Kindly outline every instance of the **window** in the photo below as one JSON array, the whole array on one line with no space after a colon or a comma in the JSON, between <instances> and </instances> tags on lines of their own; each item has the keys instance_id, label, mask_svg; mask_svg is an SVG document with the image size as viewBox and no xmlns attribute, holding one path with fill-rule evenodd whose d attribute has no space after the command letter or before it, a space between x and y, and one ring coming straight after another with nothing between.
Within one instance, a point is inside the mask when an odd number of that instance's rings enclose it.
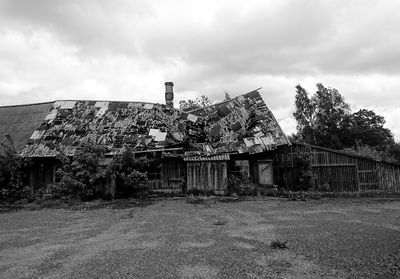
<instances>
[{"instance_id":1,"label":"window","mask_svg":"<svg viewBox=\"0 0 400 279\"><path fill-rule=\"evenodd\" d=\"M249 178L250 176L250 172L249 161L247 160L237 160L235 162L235 166L234 171L235 173L239 173L246 174Z\"/></svg>"},{"instance_id":2,"label":"window","mask_svg":"<svg viewBox=\"0 0 400 279\"><path fill-rule=\"evenodd\" d=\"M157 167L150 167L147 172L148 178L150 180L161 180L161 166Z\"/></svg>"}]
</instances>

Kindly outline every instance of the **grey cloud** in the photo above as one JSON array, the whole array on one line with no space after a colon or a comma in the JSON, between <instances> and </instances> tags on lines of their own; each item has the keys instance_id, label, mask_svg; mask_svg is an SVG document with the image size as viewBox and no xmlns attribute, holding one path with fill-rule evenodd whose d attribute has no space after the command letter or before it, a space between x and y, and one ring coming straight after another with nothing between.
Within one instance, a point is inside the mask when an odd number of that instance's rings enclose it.
<instances>
[{"instance_id":1,"label":"grey cloud","mask_svg":"<svg viewBox=\"0 0 400 279\"><path fill-rule=\"evenodd\" d=\"M28 27L33 29L38 28L45 28L56 34L57 36L74 44L80 49L83 55L95 55L104 52L121 52L133 55L138 52L138 47L135 40L135 35L129 32L130 24L134 25L142 19L140 18L151 16L151 10L145 1L137 2L133 10L131 7L131 1L123 0L117 2L102 0L98 1L90 0L85 1L73 0L64 1L62 0L39 0L35 1L25 0L3 0L0 4L0 13L3 18L3 27L12 22L14 27L19 24L22 30Z\"/></svg>"},{"instance_id":2,"label":"grey cloud","mask_svg":"<svg viewBox=\"0 0 400 279\"><path fill-rule=\"evenodd\" d=\"M397 14L400 9L400 2L392 1L337 0L333 1L293 0L250 2L254 7L244 11L245 2L226 1L210 2L210 12L180 9L199 2L162 1L130 0L111 1L107 0L0 0L0 43L7 39L2 34L9 31L30 38L32 31L44 30L53 36L42 44L52 45L56 54L47 56L45 48L38 50L27 44L19 50L8 51L0 46L1 74L0 81L9 84L20 83L33 84L31 89L22 86L21 92L0 92L0 99L10 103L53 100L54 90L59 92L56 98L68 98L63 94L72 88L86 97L96 99L98 95L104 96L109 93L109 99L128 98L140 100L148 96L139 95L143 88L155 88L150 82L162 84L162 79L174 81L180 97L186 94L208 95L213 100L223 99L225 89L233 96L250 91L260 86L264 87L261 93L272 110L280 111L282 118L290 118L296 84L312 79L312 86L318 81L337 88L352 105L366 106L377 104L388 107L396 105L400 71L400 18ZM86 80L92 80L97 86L79 86ZM50 59L65 59L64 63L46 63ZM64 77L71 71L77 72L68 78ZM315 87L309 87L310 92L315 92ZM96 91L104 85L102 93ZM25 44L23 39L15 44Z\"/></svg>"},{"instance_id":3,"label":"grey cloud","mask_svg":"<svg viewBox=\"0 0 400 279\"><path fill-rule=\"evenodd\" d=\"M234 12L217 14L212 28L204 29L197 26L184 25L178 30L161 29L161 33L145 42L144 49L148 56L164 58L166 54L183 58L188 64L199 69L199 79L204 75L215 76L216 73L229 75L242 74L258 74L263 73L281 75L313 74L326 73L330 74L355 73L398 73L400 68L400 59L394 59L400 55L400 40L397 35L399 33L400 21L395 9L384 9L383 13L375 12L375 2L364 3L356 2L341 2L337 5L329 5L322 1L290 1L274 14L268 13L268 8L261 8L244 18L237 17ZM367 11L372 15L367 18L358 15Z\"/></svg>"},{"instance_id":4,"label":"grey cloud","mask_svg":"<svg viewBox=\"0 0 400 279\"><path fill-rule=\"evenodd\" d=\"M393 2L382 4L376 1L337 1L333 2L321 1L280 1L279 8L273 9L268 2L242 16L242 5L226 3L216 8L211 25L201 25L194 21L182 22L179 17L186 11L180 11L178 4L172 1L171 5L177 5L171 18L158 18L156 4L148 1L94 1L16 0L3 0L0 5L0 13L10 21L40 28L48 28L61 37L72 42L79 48L82 55L98 55L102 52L119 52L130 56L137 55L145 55L156 63L164 64L169 57L179 57L192 67L198 69L198 78L219 74L232 75L255 74L284 74L288 75L320 73L389 73L398 72L400 68L400 60L394 59L400 55L400 40L397 35L400 30L400 20L396 13L396 7L400 9L400 5Z\"/></svg>"}]
</instances>

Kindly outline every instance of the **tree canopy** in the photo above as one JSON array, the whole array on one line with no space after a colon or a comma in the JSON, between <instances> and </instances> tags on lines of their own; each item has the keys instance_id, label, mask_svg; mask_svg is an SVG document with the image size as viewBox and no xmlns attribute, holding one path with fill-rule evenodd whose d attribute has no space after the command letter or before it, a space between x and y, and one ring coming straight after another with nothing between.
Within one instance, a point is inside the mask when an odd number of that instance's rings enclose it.
<instances>
[{"instance_id":1,"label":"tree canopy","mask_svg":"<svg viewBox=\"0 0 400 279\"><path fill-rule=\"evenodd\" d=\"M296 85L295 106L294 116L297 122L297 134L291 137L295 139L307 143L338 149L352 148L355 152L364 153L378 154L382 157L398 157L399 144L395 144L392 133L389 129L384 127L385 123L384 117L375 113L374 111L366 109L361 109L354 113L351 112L350 105L345 102L344 98L336 89L327 87L318 82L316 92L310 97L308 93L301 85ZM372 148L378 152L371 152Z\"/></svg>"},{"instance_id":2,"label":"tree canopy","mask_svg":"<svg viewBox=\"0 0 400 279\"><path fill-rule=\"evenodd\" d=\"M180 110L185 111L189 111L197 109L206 107L212 105L212 102L207 96L203 95L199 98L194 99L196 100L190 100L184 101L186 100L182 100L179 102L180 108Z\"/></svg>"},{"instance_id":3,"label":"tree canopy","mask_svg":"<svg viewBox=\"0 0 400 279\"><path fill-rule=\"evenodd\" d=\"M319 83L315 94L310 98L306 90L299 85L296 88L295 105L296 109L294 116L297 121L298 136L302 141L318 145L326 146L334 148L341 148L340 131L343 130L343 119L350 114L350 106L346 103L344 99L336 89L326 87Z\"/></svg>"}]
</instances>

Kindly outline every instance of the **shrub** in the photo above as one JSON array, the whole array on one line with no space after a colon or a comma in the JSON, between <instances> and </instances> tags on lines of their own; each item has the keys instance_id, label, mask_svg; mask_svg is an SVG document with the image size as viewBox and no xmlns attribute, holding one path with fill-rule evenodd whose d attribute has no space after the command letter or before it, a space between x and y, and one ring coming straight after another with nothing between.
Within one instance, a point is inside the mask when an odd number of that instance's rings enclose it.
<instances>
[{"instance_id":1,"label":"shrub","mask_svg":"<svg viewBox=\"0 0 400 279\"><path fill-rule=\"evenodd\" d=\"M125 147L125 150L118 156L114 157L107 170L108 174L114 173L116 175L119 194L124 197L136 197L143 198L147 197L149 190L147 184L148 177L147 175L147 171L149 168L153 168L160 164L158 160L142 157L136 158L134 153L129 147Z\"/></svg>"},{"instance_id":2,"label":"shrub","mask_svg":"<svg viewBox=\"0 0 400 279\"><path fill-rule=\"evenodd\" d=\"M247 173L243 172L239 172L241 173L231 174L228 177L228 190L229 194L246 195L257 195L258 193L258 188L256 184L252 183L250 179L247 174Z\"/></svg>"},{"instance_id":3,"label":"shrub","mask_svg":"<svg viewBox=\"0 0 400 279\"><path fill-rule=\"evenodd\" d=\"M54 198L80 199L85 201L95 198L97 193L96 189L98 180L106 175L106 174L100 163L105 156L107 150L104 146L98 145L84 145L86 146L81 146L73 157L69 157L61 154L58 158L61 161L62 165L57 171L57 175L61 177L59 182L50 186L49 191Z\"/></svg>"},{"instance_id":4,"label":"shrub","mask_svg":"<svg viewBox=\"0 0 400 279\"><path fill-rule=\"evenodd\" d=\"M298 154L294 156L293 161L294 168L295 184L295 191L306 191L310 189L315 189L316 183L316 175L313 173L311 165L311 154L307 153L305 153L301 156Z\"/></svg>"},{"instance_id":5,"label":"shrub","mask_svg":"<svg viewBox=\"0 0 400 279\"><path fill-rule=\"evenodd\" d=\"M10 136L6 135L6 141L0 143L0 199L4 200L8 202L14 202L20 199L30 199L31 195L30 188L26 184L26 169L31 163L28 158L24 158L20 156L15 148L12 140Z\"/></svg>"},{"instance_id":6,"label":"shrub","mask_svg":"<svg viewBox=\"0 0 400 279\"><path fill-rule=\"evenodd\" d=\"M321 185L317 185L316 190L318 191L325 192L329 192L331 189L330 184L327 182L326 182Z\"/></svg>"}]
</instances>

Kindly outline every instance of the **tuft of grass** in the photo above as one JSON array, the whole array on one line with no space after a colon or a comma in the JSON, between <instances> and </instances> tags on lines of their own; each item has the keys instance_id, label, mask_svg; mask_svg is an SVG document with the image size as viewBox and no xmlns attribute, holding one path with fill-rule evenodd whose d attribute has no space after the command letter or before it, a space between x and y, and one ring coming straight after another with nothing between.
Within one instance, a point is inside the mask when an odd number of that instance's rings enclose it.
<instances>
[{"instance_id":1,"label":"tuft of grass","mask_svg":"<svg viewBox=\"0 0 400 279\"><path fill-rule=\"evenodd\" d=\"M287 244L286 246L287 242L288 241L284 242L281 242L280 240L276 240L272 242L271 241L270 247L273 249L282 249L280 250L288 249Z\"/></svg>"}]
</instances>

